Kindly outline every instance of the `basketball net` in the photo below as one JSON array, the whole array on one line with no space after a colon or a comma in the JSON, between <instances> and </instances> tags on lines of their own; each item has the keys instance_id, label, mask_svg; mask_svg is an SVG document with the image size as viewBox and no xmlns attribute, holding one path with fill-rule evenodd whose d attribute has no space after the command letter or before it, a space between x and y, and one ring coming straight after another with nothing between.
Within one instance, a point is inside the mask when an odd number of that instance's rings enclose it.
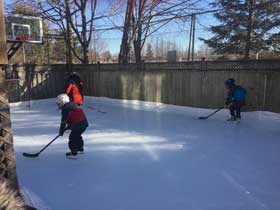
<instances>
[{"instance_id":1,"label":"basketball net","mask_svg":"<svg viewBox=\"0 0 280 210\"><path fill-rule=\"evenodd\" d=\"M26 42L26 40L30 37L28 35L24 34L19 34L18 39L22 42Z\"/></svg>"}]
</instances>

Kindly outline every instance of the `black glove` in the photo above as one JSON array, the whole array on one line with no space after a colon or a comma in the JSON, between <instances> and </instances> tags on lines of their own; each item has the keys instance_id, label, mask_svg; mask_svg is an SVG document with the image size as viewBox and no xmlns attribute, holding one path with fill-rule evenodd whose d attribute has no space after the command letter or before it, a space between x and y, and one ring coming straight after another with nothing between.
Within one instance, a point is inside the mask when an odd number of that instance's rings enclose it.
<instances>
[{"instance_id":1,"label":"black glove","mask_svg":"<svg viewBox=\"0 0 280 210\"><path fill-rule=\"evenodd\" d=\"M232 100L226 100L225 104L228 105L232 103Z\"/></svg>"},{"instance_id":2,"label":"black glove","mask_svg":"<svg viewBox=\"0 0 280 210\"><path fill-rule=\"evenodd\" d=\"M65 131L70 129L70 126L68 126L64 129L60 129L59 134L60 136L64 136L63 135Z\"/></svg>"},{"instance_id":3,"label":"black glove","mask_svg":"<svg viewBox=\"0 0 280 210\"><path fill-rule=\"evenodd\" d=\"M59 129L59 135L62 136L63 136L63 135L65 131L65 129L66 123L64 123L62 122Z\"/></svg>"}]
</instances>

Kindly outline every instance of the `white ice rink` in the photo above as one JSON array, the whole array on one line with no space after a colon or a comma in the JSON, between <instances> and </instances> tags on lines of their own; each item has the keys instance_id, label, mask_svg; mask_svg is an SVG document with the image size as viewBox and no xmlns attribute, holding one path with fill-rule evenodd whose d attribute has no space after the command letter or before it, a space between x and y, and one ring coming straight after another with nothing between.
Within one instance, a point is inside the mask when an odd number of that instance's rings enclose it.
<instances>
[{"instance_id":1,"label":"white ice rink","mask_svg":"<svg viewBox=\"0 0 280 210\"><path fill-rule=\"evenodd\" d=\"M84 106L90 125L84 135L85 147L85 153L76 160L65 159L65 154L68 150L68 132L56 141L36 158L27 158L22 156L22 152L37 152L57 135L60 121L60 113L55 106L55 99L33 101L30 111L23 102L11 104L12 119L17 163L17 175L21 186L35 193L53 210L280 210L280 114L265 112L245 112L239 125L225 121L228 117L228 110L223 110L207 120L199 120L198 117L207 115L214 110L198 109L138 101L125 101L102 98L87 97ZM108 113L104 114L87 108L87 105Z\"/></svg>"}]
</instances>

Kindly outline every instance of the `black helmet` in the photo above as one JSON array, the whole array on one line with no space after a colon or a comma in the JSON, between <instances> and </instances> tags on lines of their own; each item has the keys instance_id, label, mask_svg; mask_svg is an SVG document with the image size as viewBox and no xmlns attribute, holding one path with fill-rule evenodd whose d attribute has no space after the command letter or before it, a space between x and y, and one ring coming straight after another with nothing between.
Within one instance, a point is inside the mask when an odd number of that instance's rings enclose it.
<instances>
[{"instance_id":1,"label":"black helmet","mask_svg":"<svg viewBox=\"0 0 280 210\"><path fill-rule=\"evenodd\" d=\"M75 81L75 82L79 84L80 82L81 84L81 79L80 75L76 72L72 72L69 76L69 80Z\"/></svg>"},{"instance_id":2,"label":"black helmet","mask_svg":"<svg viewBox=\"0 0 280 210\"><path fill-rule=\"evenodd\" d=\"M225 83L227 86L231 86L235 85L235 80L232 78L230 78L226 80Z\"/></svg>"}]
</instances>

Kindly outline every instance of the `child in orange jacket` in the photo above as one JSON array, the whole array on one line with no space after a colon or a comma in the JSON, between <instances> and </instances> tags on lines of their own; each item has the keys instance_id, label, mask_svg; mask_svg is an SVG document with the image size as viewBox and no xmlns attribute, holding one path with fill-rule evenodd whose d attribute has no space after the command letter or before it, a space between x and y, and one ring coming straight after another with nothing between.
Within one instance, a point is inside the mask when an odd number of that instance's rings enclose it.
<instances>
[{"instance_id":1,"label":"child in orange jacket","mask_svg":"<svg viewBox=\"0 0 280 210\"><path fill-rule=\"evenodd\" d=\"M79 106L83 104L83 85L81 80L78 74L74 73L71 73L68 79L68 85L65 92L69 96L70 100L74 102L75 104L79 105Z\"/></svg>"}]
</instances>

